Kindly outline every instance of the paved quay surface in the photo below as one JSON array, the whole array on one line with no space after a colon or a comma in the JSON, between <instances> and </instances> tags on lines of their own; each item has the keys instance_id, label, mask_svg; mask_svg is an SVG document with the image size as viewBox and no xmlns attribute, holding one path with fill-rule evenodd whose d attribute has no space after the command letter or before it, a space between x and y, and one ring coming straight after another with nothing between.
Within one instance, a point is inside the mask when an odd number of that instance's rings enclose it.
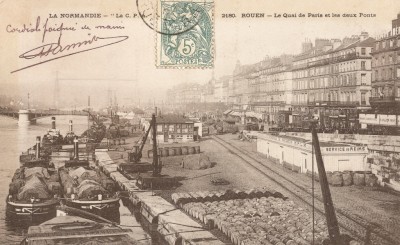
<instances>
[{"instance_id":1,"label":"paved quay surface","mask_svg":"<svg viewBox=\"0 0 400 245\"><path fill-rule=\"evenodd\" d=\"M143 191L138 189L135 184L136 180L128 180L116 170L116 165L124 161L116 151L106 152L97 151L96 154L96 158L99 164L107 174L119 184L122 190L128 191L131 201L136 204L140 203L140 212L150 223L157 224L157 230L169 244L175 244L176 241L181 241L186 243L202 245L203 244L216 244L214 245L225 244L220 241L211 233L203 228L204 227L192 219L190 217L160 196L155 195L155 193L151 191ZM110 157L114 157L117 156L114 160Z\"/></svg>"}]
</instances>

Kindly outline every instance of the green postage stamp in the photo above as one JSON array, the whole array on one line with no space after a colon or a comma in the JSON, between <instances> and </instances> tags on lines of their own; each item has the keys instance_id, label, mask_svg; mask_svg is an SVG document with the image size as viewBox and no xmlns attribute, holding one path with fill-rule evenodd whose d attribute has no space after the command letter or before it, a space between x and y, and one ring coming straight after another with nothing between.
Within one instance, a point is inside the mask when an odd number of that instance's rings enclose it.
<instances>
[{"instance_id":1,"label":"green postage stamp","mask_svg":"<svg viewBox=\"0 0 400 245\"><path fill-rule=\"evenodd\" d=\"M162 68L213 68L215 55L214 46L214 1L206 0L178 0L159 0L157 11L157 27L158 31L156 41L156 66Z\"/></svg>"}]
</instances>

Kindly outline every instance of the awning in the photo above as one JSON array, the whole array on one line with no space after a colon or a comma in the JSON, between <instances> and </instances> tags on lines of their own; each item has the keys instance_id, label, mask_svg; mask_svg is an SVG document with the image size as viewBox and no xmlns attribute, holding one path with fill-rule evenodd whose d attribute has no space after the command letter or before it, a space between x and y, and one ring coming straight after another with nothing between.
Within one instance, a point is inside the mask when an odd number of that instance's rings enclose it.
<instances>
[{"instance_id":1,"label":"awning","mask_svg":"<svg viewBox=\"0 0 400 245\"><path fill-rule=\"evenodd\" d=\"M229 109L225 111L224 110L223 114L226 115L230 113L231 112L233 111Z\"/></svg>"},{"instance_id":2,"label":"awning","mask_svg":"<svg viewBox=\"0 0 400 245\"><path fill-rule=\"evenodd\" d=\"M250 111L245 113L246 117L252 117L257 119L262 120L263 117L262 114Z\"/></svg>"}]
</instances>

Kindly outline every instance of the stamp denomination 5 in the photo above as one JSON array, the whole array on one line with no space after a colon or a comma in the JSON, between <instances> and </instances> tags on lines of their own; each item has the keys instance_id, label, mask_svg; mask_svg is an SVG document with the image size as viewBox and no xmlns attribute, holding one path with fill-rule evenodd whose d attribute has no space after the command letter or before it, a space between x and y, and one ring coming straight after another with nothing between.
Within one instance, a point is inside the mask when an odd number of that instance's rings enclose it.
<instances>
[{"instance_id":1,"label":"stamp denomination 5","mask_svg":"<svg viewBox=\"0 0 400 245\"><path fill-rule=\"evenodd\" d=\"M209 68L213 67L214 61L214 1L191 1L185 0L179 1L159 0L157 10L157 24L155 30L158 32L156 46L156 63L157 67L168 68Z\"/></svg>"}]
</instances>

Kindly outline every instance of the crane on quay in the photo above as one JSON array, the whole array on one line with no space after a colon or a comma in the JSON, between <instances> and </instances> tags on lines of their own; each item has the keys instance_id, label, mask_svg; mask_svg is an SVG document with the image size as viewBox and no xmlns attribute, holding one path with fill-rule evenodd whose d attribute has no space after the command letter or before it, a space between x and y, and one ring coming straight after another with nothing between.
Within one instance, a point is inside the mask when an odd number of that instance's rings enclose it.
<instances>
[{"instance_id":1,"label":"crane on quay","mask_svg":"<svg viewBox=\"0 0 400 245\"><path fill-rule=\"evenodd\" d=\"M157 139L156 120L156 116L157 115L153 114L150 124L139 145L135 145L132 151L128 153L128 163L121 163L118 168L118 169L123 175L129 179L137 179L137 183L139 188L146 189L150 188L153 189L161 189L168 188L174 186L176 182L175 178L170 176L161 174L162 166L158 152ZM141 161L142 156L142 152L148 137L151 130L152 132L152 145L153 159L152 163L144 162Z\"/></svg>"}]
</instances>

